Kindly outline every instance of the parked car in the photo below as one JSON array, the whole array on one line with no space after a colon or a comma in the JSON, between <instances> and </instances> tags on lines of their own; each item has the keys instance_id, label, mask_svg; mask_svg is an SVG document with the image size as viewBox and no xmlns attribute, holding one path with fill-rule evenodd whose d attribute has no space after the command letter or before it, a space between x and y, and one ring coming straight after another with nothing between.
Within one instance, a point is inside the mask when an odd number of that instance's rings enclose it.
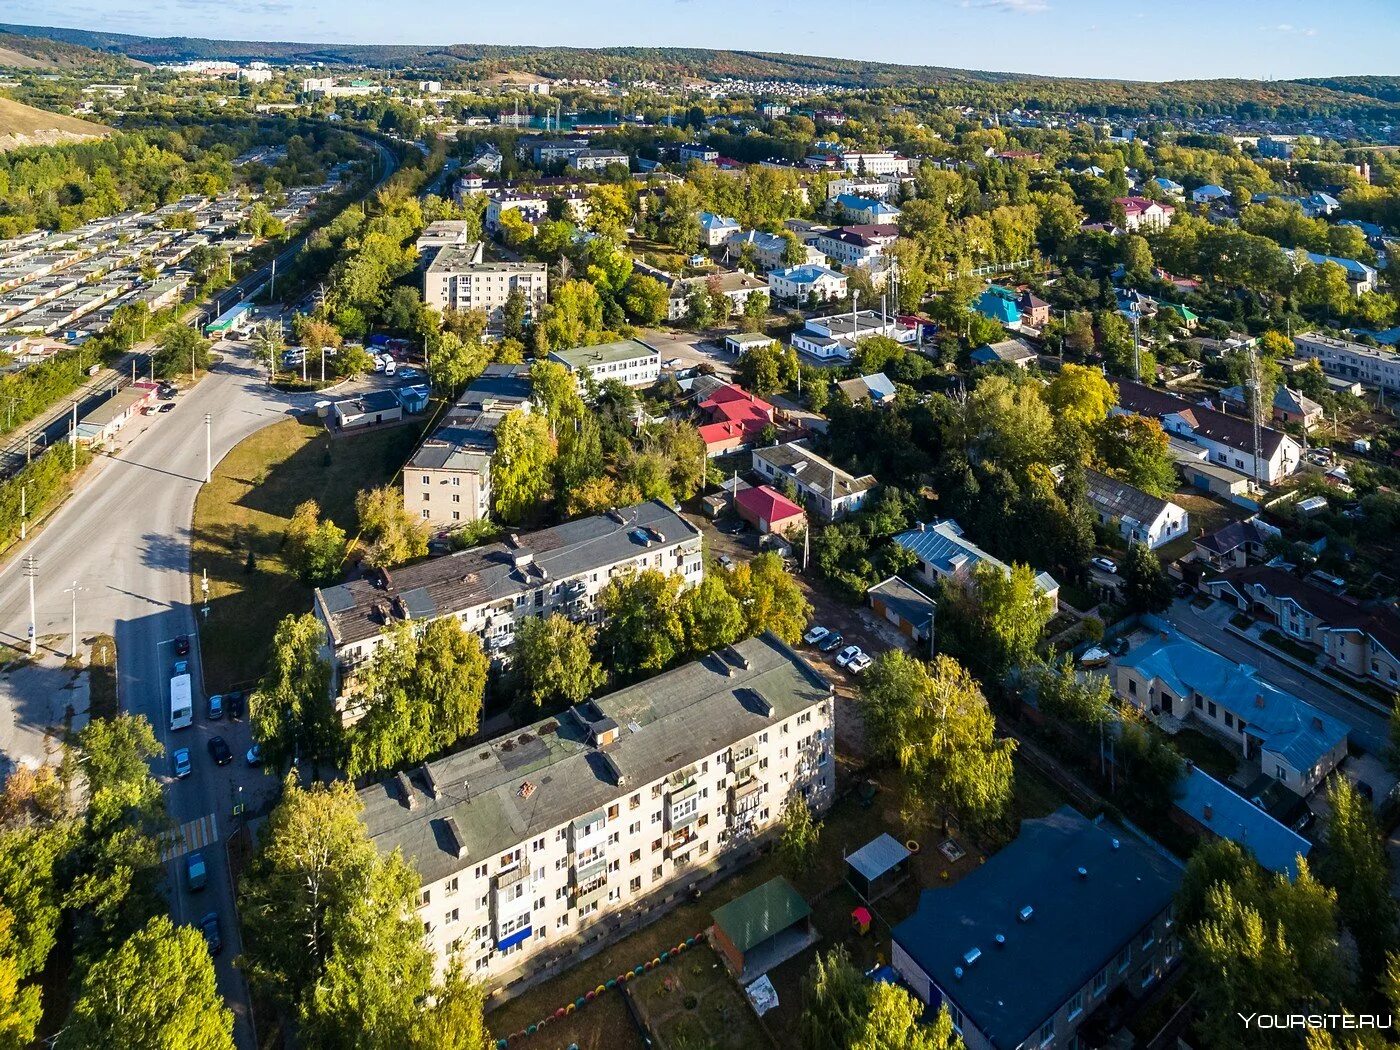
<instances>
[{"instance_id":1,"label":"parked car","mask_svg":"<svg viewBox=\"0 0 1400 1050\"><path fill-rule=\"evenodd\" d=\"M188 635L179 635L174 640L174 648L175 654L179 657L187 656L190 651L190 640Z\"/></svg>"},{"instance_id":2,"label":"parked car","mask_svg":"<svg viewBox=\"0 0 1400 1050\"><path fill-rule=\"evenodd\" d=\"M211 955L215 956L219 955L222 949L222 942L220 922L217 912L209 912L199 922L199 928L205 938Z\"/></svg>"},{"instance_id":3,"label":"parked car","mask_svg":"<svg viewBox=\"0 0 1400 1050\"><path fill-rule=\"evenodd\" d=\"M213 694L208 697L207 704L207 716L210 721L216 721L222 719L224 714L224 697L220 694Z\"/></svg>"},{"instance_id":4,"label":"parked car","mask_svg":"<svg viewBox=\"0 0 1400 1050\"><path fill-rule=\"evenodd\" d=\"M171 402L161 405L158 410L159 413L166 413L174 410L175 405Z\"/></svg>"},{"instance_id":5,"label":"parked car","mask_svg":"<svg viewBox=\"0 0 1400 1050\"><path fill-rule=\"evenodd\" d=\"M847 670L854 674L859 674L866 670L873 663L873 659L867 654L860 652L847 665Z\"/></svg>"},{"instance_id":6,"label":"parked car","mask_svg":"<svg viewBox=\"0 0 1400 1050\"><path fill-rule=\"evenodd\" d=\"M207 868L202 853L196 851L186 855L186 874L189 891L197 892L205 888L207 880Z\"/></svg>"},{"instance_id":7,"label":"parked car","mask_svg":"<svg viewBox=\"0 0 1400 1050\"><path fill-rule=\"evenodd\" d=\"M173 772L176 779L182 779L190 775L192 771L192 762L189 748L181 748L174 751L172 755Z\"/></svg>"},{"instance_id":8,"label":"parked car","mask_svg":"<svg viewBox=\"0 0 1400 1050\"><path fill-rule=\"evenodd\" d=\"M846 667L859 656L863 654L859 646L853 645L848 646L839 653L836 659L838 666L842 667Z\"/></svg>"},{"instance_id":9,"label":"parked car","mask_svg":"<svg viewBox=\"0 0 1400 1050\"><path fill-rule=\"evenodd\" d=\"M208 750L216 765L223 766L232 761L232 753L227 743L222 736L212 736L208 742Z\"/></svg>"},{"instance_id":10,"label":"parked car","mask_svg":"<svg viewBox=\"0 0 1400 1050\"><path fill-rule=\"evenodd\" d=\"M233 691L223 695L230 719L238 720L243 717L245 702L245 694L240 691Z\"/></svg>"},{"instance_id":11,"label":"parked car","mask_svg":"<svg viewBox=\"0 0 1400 1050\"><path fill-rule=\"evenodd\" d=\"M828 635L818 646L819 650L824 653L828 653L833 652L842 647L844 643L844 636L838 631L834 631Z\"/></svg>"},{"instance_id":12,"label":"parked car","mask_svg":"<svg viewBox=\"0 0 1400 1050\"><path fill-rule=\"evenodd\" d=\"M263 763L263 758L260 744L255 744L248 749L245 755L245 759L248 766L253 768L260 767Z\"/></svg>"},{"instance_id":13,"label":"parked car","mask_svg":"<svg viewBox=\"0 0 1400 1050\"><path fill-rule=\"evenodd\" d=\"M1118 566L1112 559L1102 556L1096 556L1090 559L1091 565L1107 573L1116 574L1118 570Z\"/></svg>"},{"instance_id":14,"label":"parked car","mask_svg":"<svg viewBox=\"0 0 1400 1050\"><path fill-rule=\"evenodd\" d=\"M172 676L186 675L189 671L189 664L187 659L176 659L172 665Z\"/></svg>"},{"instance_id":15,"label":"parked car","mask_svg":"<svg viewBox=\"0 0 1400 1050\"><path fill-rule=\"evenodd\" d=\"M717 561L720 566L726 569L731 569L734 565L733 559L726 554L722 554L718 557Z\"/></svg>"},{"instance_id":16,"label":"parked car","mask_svg":"<svg viewBox=\"0 0 1400 1050\"><path fill-rule=\"evenodd\" d=\"M828 629L819 625L814 626L803 635L803 642L809 645L817 645L831 633Z\"/></svg>"}]
</instances>

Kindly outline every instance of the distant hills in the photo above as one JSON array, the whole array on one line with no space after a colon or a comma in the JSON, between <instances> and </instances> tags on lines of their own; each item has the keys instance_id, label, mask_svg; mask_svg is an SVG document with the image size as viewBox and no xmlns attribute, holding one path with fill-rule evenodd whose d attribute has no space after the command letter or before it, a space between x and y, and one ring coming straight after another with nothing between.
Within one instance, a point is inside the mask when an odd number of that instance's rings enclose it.
<instances>
[{"instance_id":1,"label":"distant hills","mask_svg":"<svg viewBox=\"0 0 1400 1050\"><path fill-rule=\"evenodd\" d=\"M0 32L0 67L24 69L64 70L124 64L128 61L124 56L49 37L7 32Z\"/></svg>"},{"instance_id":2,"label":"distant hills","mask_svg":"<svg viewBox=\"0 0 1400 1050\"><path fill-rule=\"evenodd\" d=\"M0 25L0 33L41 39L147 62L173 62L206 59L429 70L453 67L473 78L487 80L512 71L548 77L654 81L675 84L688 80L730 77L754 80L777 80L855 88L933 88L945 103L984 106L1022 106L1054 110L1194 116L1213 113L1239 113L1246 116L1289 118L1320 116L1368 118L1400 116L1400 91L1395 77L1345 77L1290 81L1202 80L1154 83L1066 78L885 63L752 51L627 47L595 49L457 44L445 45L351 45L148 37L65 28Z\"/></svg>"},{"instance_id":3,"label":"distant hills","mask_svg":"<svg viewBox=\"0 0 1400 1050\"><path fill-rule=\"evenodd\" d=\"M99 124L25 105L0 95L0 153L26 146L53 145L102 137L111 134L111 129Z\"/></svg>"}]
</instances>

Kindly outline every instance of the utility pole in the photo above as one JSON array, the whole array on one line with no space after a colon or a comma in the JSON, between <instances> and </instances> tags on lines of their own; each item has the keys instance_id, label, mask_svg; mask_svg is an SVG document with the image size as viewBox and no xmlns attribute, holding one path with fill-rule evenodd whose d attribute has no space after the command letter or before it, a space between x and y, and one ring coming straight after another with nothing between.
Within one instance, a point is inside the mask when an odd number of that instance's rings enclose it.
<instances>
[{"instance_id":1,"label":"utility pole","mask_svg":"<svg viewBox=\"0 0 1400 1050\"><path fill-rule=\"evenodd\" d=\"M211 480L212 466L211 423L211 413L205 413L206 437L206 472L204 480L206 484Z\"/></svg>"},{"instance_id":2,"label":"utility pole","mask_svg":"<svg viewBox=\"0 0 1400 1050\"><path fill-rule=\"evenodd\" d=\"M1256 348L1252 344L1249 349L1250 357L1250 374L1248 384L1251 418L1253 470L1253 478L1256 491L1260 490L1261 426L1260 420L1261 412L1261 392L1262 384L1259 372Z\"/></svg>"},{"instance_id":3,"label":"utility pole","mask_svg":"<svg viewBox=\"0 0 1400 1050\"><path fill-rule=\"evenodd\" d=\"M269 296L269 302L275 301L275 291L276 269L277 260L275 256L271 265L271 274Z\"/></svg>"},{"instance_id":4,"label":"utility pole","mask_svg":"<svg viewBox=\"0 0 1400 1050\"><path fill-rule=\"evenodd\" d=\"M87 589L79 586L78 580L74 580L73 584L64 590L71 592L72 598L72 629L70 657L76 660L78 656L77 606L77 600L79 592Z\"/></svg>"},{"instance_id":5,"label":"utility pole","mask_svg":"<svg viewBox=\"0 0 1400 1050\"><path fill-rule=\"evenodd\" d=\"M70 431L70 445L74 450L75 455L77 436L76 432L77 424L77 415L78 403L75 399L72 404L72 413Z\"/></svg>"},{"instance_id":6,"label":"utility pole","mask_svg":"<svg viewBox=\"0 0 1400 1050\"><path fill-rule=\"evenodd\" d=\"M21 492L21 542L27 538L27 482L22 485Z\"/></svg>"},{"instance_id":7,"label":"utility pole","mask_svg":"<svg viewBox=\"0 0 1400 1050\"><path fill-rule=\"evenodd\" d=\"M35 557L31 554L26 556L24 574L28 580L29 604L29 623L28 627L29 655L35 655L37 642L37 626L35 608L34 582L38 572Z\"/></svg>"},{"instance_id":8,"label":"utility pole","mask_svg":"<svg viewBox=\"0 0 1400 1050\"><path fill-rule=\"evenodd\" d=\"M1140 350L1140 336L1139 332L1140 318L1135 303L1132 316L1133 332L1133 367L1135 380L1141 383Z\"/></svg>"}]
</instances>

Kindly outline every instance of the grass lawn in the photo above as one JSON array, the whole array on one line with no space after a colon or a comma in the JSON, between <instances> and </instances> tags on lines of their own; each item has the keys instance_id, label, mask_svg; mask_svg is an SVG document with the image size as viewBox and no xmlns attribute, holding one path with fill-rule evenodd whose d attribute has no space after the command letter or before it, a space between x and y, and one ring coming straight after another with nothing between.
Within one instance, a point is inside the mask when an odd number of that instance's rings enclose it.
<instances>
[{"instance_id":1,"label":"grass lawn","mask_svg":"<svg viewBox=\"0 0 1400 1050\"><path fill-rule=\"evenodd\" d=\"M1180 731L1172 739L1177 749L1183 757L1193 762L1208 774L1220 781L1225 781L1237 771L1240 757L1220 742L1197 730L1188 728Z\"/></svg>"},{"instance_id":2,"label":"grass lawn","mask_svg":"<svg viewBox=\"0 0 1400 1050\"><path fill-rule=\"evenodd\" d=\"M206 686L211 692L251 686L262 672L275 628L284 615L310 611L310 589L302 584L281 557L285 528L296 506L310 498L353 538L357 530L354 499L359 490L390 482L400 470L418 440L420 428L412 424L334 439L322 427L288 419L256 432L237 445L216 467L210 482L201 488L195 507L192 542L193 602L202 605L199 574L208 570L210 613L200 621L201 649Z\"/></svg>"},{"instance_id":3,"label":"grass lawn","mask_svg":"<svg viewBox=\"0 0 1400 1050\"><path fill-rule=\"evenodd\" d=\"M663 1046L682 1045L704 1046L721 1050L748 1050L766 1045L767 1039L744 995L713 950L706 946L699 947L633 981L629 986L629 991L651 1030Z\"/></svg>"},{"instance_id":4,"label":"grass lawn","mask_svg":"<svg viewBox=\"0 0 1400 1050\"><path fill-rule=\"evenodd\" d=\"M631 1017L620 992L612 991L558 1021L552 1020L535 1034L512 1039L510 1045L536 1050L562 1050L576 1044L582 1050L645 1050L646 1043ZM493 1017L487 1021L493 1038L500 1038L522 1029L498 1028Z\"/></svg>"},{"instance_id":5,"label":"grass lawn","mask_svg":"<svg viewBox=\"0 0 1400 1050\"><path fill-rule=\"evenodd\" d=\"M88 670L89 682L89 719L114 718L118 715L118 699L116 681L116 661L117 657L115 639L110 634L100 634L90 640Z\"/></svg>"}]
</instances>

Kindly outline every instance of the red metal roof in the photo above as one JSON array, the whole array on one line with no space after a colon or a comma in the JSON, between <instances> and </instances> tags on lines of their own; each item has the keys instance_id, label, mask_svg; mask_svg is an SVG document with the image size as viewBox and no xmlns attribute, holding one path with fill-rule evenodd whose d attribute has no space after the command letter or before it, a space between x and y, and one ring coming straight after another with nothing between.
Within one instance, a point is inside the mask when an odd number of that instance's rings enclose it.
<instances>
[{"instance_id":1,"label":"red metal roof","mask_svg":"<svg viewBox=\"0 0 1400 1050\"><path fill-rule=\"evenodd\" d=\"M738 505L771 525L777 522L782 522L804 514L802 508L773 488L765 485L743 490L735 497Z\"/></svg>"}]
</instances>

